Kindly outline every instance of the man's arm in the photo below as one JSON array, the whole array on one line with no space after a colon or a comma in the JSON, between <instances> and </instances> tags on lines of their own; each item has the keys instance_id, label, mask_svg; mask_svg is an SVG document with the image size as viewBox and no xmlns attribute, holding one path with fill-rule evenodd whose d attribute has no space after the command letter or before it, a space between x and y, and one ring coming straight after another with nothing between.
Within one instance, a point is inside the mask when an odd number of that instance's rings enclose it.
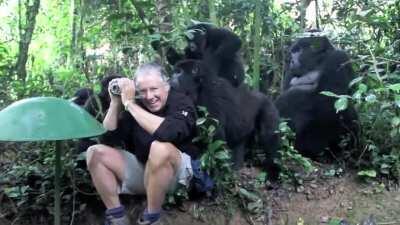
<instances>
[{"instance_id":1,"label":"man's arm","mask_svg":"<svg viewBox=\"0 0 400 225\"><path fill-rule=\"evenodd\" d=\"M139 105L135 103L135 90L133 81L126 79L121 86L121 100L126 109L135 119L138 124L155 138L155 140L166 142L178 143L187 138L191 137L195 128L195 108L190 98L182 94L182 95L171 100L169 108L166 117L161 117L153 114L145 110Z\"/></svg>"},{"instance_id":2,"label":"man's arm","mask_svg":"<svg viewBox=\"0 0 400 225\"><path fill-rule=\"evenodd\" d=\"M107 130L112 131L116 129L117 128L118 120L118 116L121 110L121 99L117 96L113 95L110 91L110 85L113 81L113 80L109 82L108 92L111 100L109 108L103 121L103 127Z\"/></svg>"},{"instance_id":3,"label":"man's arm","mask_svg":"<svg viewBox=\"0 0 400 225\"><path fill-rule=\"evenodd\" d=\"M196 125L196 112L194 104L188 96L181 94L175 93L176 95L170 103L168 111L166 116L164 120L160 125L158 129L153 133L153 137L158 141L175 143L180 143L185 140L192 139L195 133Z\"/></svg>"},{"instance_id":4,"label":"man's arm","mask_svg":"<svg viewBox=\"0 0 400 225\"><path fill-rule=\"evenodd\" d=\"M127 109L135 119L140 126L149 133L152 134L159 128L161 124L165 119L165 118L157 116L145 110L140 106L137 104L132 100L129 101L125 103L126 107L126 111Z\"/></svg>"},{"instance_id":5,"label":"man's arm","mask_svg":"<svg viewBox=\"0 0 400 225\"><path fill-rule=\"evenodd\" d=\"M105 117L103 121L103 127L107 130L112 131L117 129L118 120L118 116L121 110L121 104L119 103L110 103L109 109L108 109Z\"/></svg>"},{"instance_id":6,"label":"man's arm","mask_svg":"<svg viewBox=\"0 0 400 225\"><path fill-rule=\"evenodd\" d=\"M126 110L132 115L140 126L149 133L153 134L160 125L163 122L164 118L155 115L145 110L135 102L135 85L133 81L127 78L122 78L117 81L119 81L119 85L121 89L121 101Z\"/></svg>"}]
</instances>

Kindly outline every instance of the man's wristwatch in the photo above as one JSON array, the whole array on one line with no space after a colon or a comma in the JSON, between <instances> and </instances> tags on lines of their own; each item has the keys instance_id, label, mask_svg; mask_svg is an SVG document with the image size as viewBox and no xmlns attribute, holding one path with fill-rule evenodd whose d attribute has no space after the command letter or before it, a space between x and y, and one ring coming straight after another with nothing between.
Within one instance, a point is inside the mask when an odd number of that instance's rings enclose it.
<instances>
[{"instance_id":1,"label":"man's wristwatch","mask_svg":"<svg viewBox=\"0 0 400 225\"><path fill-rule=\"evenodd\" d=\"M133 101L129 100L127 101L123 104L124 106L125 111L128 111L128 104Z\"/></svg>"}]
</instances>

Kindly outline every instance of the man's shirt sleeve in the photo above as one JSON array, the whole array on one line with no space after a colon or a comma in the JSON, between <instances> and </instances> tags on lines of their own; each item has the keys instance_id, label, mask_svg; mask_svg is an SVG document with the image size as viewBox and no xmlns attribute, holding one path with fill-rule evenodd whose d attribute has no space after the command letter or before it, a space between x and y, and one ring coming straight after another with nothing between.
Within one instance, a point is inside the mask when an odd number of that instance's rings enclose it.
<instances>
[{"instance_id":1,"label":"man's shirt sleeve","mask_svg":"<svg viewBox=\"0 0 400 225\"><path fill-rule=\"evenodd\" d=\"M193 137L195 129L196 117L196 110L194 105L190 98L184 95L179 94L179 95L172 99L166 113L165 119L154 133L153 135L154 139L163 142L180 143L188 139Z\"/></svg>"}]
</instances>

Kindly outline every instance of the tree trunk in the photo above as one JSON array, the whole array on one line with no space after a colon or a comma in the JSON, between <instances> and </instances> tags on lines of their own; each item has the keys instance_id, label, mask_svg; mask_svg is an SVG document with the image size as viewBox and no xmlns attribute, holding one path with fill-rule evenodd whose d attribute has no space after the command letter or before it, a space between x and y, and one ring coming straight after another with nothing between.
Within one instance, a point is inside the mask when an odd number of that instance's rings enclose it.
<instances>
[{"instance_id":1,"label":"tree trunk","mask_svg":"<svg viewBox=\"0 0 400 225\"><path fill-rule=\"evenodd\" d=\"M165 58L166 50L164 46L163 48L163 41L162 39L163 35L167 34L167 33L171 32L172 28L172 20L170 10L170 4L171 4L170 0L157 0L156 3L156 8L158 19L157 24L158 22L158 33L162 34L161 35L160 45L161 43L161 45L158 51L160 58L160 63L164 65L166 57Z\"/></svg>"},{"instance_id":2,"label":"tree trunk","mask_svg":"<svg viewBox=\"0 0 400 225\"><path fill-rule=\"evenodd\" d=\"M210 21L217 26L218 26L218 23L216 14L215 5L213 0L208 0L209 17Z\"/></svg>"},{"instance_id":3,"label":"tree trunk","mask_svg":"<svg viewBox=\"0 0 400 225\"><path fill-rule=\"evenodd\" d=\"M15 67L17 73L18 79L24 82L26 79L27 72L26 71L26 64L28 59L28 55L29 47L32 37L35 26L36 21L36 17L38 13L40 4L40 0L33 0L33 4L29 0L25 2L26 11L25 16L25 25L19 24L20 31L19 52L17 61ZM21 17L18 21L22 21ZM18 6L21 7L21 4Z\"/></svg>"},{"instance_id":4,"label":"tree trunk","mask_svg":"<svg viewBox=\"0 0 400 225\"><path fill-rule=\"evenodd\" d=\"M307 8L306 3L307 5L306 0L301 0L300 11L300 26L303 32L305 30L305 26L306 8Z\"/></svg>"},{"instance_id":5,"label":"tree trunk","mask_svg":"<svg viewBox=\"0 0 400 225\"><path fill-rule=\"evenodd\" d=\"M256 0L255 10L254 29L254 38L253 43L254 41L253 56L254 61L253 64L253 89L258 90L259 90L260 76L260 66L261 36L261 0ZM267 2L266 0L266 4L269 4L268 0Z\"/></svg>"},{"instance_id":6,"label":"tree trunk","mask_svg":"<svg viewBox=\"0 0 400 225\"><path fill-rule=\"evenodd\" d=\"M78 0L71 0L71 15L70 13L71 21L71 47L70 58L72 63L73 61L73 59L76 53L77 46L77 30L78 12L78 8L76 5L76 1Z\"/></svg>"},{"instance_id":7,"label":"tree trunk","mask_svg":"<svg viewBox=\"0 0 400 225\"><path fill-rule=\"evenodd\" d=\"M316 29L320 30L318 29L320 29L319 18L319 7L318 0L315 0L315 15L316 25Z\"/></svg>"}]
</instances>

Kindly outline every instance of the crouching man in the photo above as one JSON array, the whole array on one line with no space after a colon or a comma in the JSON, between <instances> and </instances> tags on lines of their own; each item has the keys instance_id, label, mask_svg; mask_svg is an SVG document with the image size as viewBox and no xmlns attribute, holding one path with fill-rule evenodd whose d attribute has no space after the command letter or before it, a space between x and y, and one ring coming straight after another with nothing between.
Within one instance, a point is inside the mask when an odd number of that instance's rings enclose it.
<instances>
[{"instance_id":1,"label":"crouching man","mask_svg":"<svg viewBox=\"0 0 400 225\"><path fill-rule=\"evenodd\" d=\"M139 224L160 224L160 217L161 209L166 193L174 189L177 184L181 183L187 186L192 176L191 160L198 157L199 153L191 142L195 134L195 106L188 97L171 89L160 65L152 63L141 65L136 71L134 81L127 78L119 78L110 83L109 90L111 102L103 123L109 134L115 137L127 137L133 143L133 147L123 150L100 144L89 147L87 153L87 165L94 185L107 209L105 213L106 220L105 225L126 225L130 224L119 199L118 193L133 194L147 194L147 206L137 222ZM111 94L111 85L111 84L117 82L121 95ZM121 120L121 115L126 118ZM135 92L139 95L135 97Z\"/></svg>"}]
</instances>

